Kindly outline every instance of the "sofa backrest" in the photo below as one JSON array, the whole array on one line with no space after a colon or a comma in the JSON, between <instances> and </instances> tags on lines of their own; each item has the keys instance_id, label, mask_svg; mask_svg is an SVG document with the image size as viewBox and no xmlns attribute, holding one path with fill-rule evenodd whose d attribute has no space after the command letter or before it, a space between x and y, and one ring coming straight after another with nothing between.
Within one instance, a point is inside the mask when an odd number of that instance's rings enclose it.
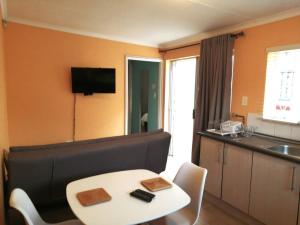
<instances>
[{"instance_id":1,"label":"sofa backrest","mask_svg":"<svg viewBox=\"0 0 300 225\"><path fill-rule=\"evenodd\" d=\"M36 146L11 147L6 160L6 164L8 172L7 192L8 196L13 189L18 187L24 189L37 206L42 206L52 204L56 202L65 201L65 189L67 184L72 181L86 177L109 172L132 169L147 169L159 173L165 169L170 141L170 134L162 131L137 135L130 135L66 143Z\"/></svg>"}]
</instances>

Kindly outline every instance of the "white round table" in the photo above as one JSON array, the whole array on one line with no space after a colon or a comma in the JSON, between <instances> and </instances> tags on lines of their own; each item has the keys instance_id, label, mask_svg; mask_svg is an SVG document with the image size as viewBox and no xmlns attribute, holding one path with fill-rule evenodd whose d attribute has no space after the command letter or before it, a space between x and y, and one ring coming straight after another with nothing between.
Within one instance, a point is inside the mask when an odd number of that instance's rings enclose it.
<instances>
[{"instance_id":1,"label":"white round table","mask_svg":"<svg viewBox=\"0 0 300 225\"><path fill-rule=\"evenodd\" d=\"M174 212L189 204L191 198L179 187L173 183L171 188L155 192L154 191L155 197L150 203L144 202L129 195L130 192L136 189L140 189L147 190L139 182L143 180L158 177L159 175L151 171L139 169L140 170L130 170L103 174L74 181L67 185L66 193L68 202L75 215L86 225L125 225L138 224L156 219ZM76 193L97 188L104 188L112 198L110 201L90 206L85 207L81 205L76 196Z\"/></svg>"}]
</instances>

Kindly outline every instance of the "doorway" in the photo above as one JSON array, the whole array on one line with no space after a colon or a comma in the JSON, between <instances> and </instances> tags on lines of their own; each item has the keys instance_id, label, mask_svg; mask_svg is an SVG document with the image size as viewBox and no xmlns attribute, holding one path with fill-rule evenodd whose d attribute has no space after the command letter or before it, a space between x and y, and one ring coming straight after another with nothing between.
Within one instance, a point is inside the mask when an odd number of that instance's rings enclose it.
<instances>
[{"instance_id":1,"label":"doorway","mask_svg":"<svg viewBox=\"0 0 300 225\"><path fill-rule=\"evenodd\" d=\"M165 174L170 178L174 177L181 165L187 161L191 162L193 132L193 122L194 124L193 114L195 94L195 80L197 61L197 57L182 59L170 61L169 66L169 73L166 77L165 100L165 117L164 126L167 131L171 133L172 136L166 172Z\"/></svg>"},{"instance_id":2,"label":"doorway","mask_svg":"<svg viewBox=\"0 0 300 225\"><path fill-rule=\"evenodd\" d=\"M125 133L129 134L147 132L156 130L161 127L160 116L161 92L160 94L161 86L161 78L160 74L161 68L161 61L158 59L147 59L127 57L126 60L127 69L126 84L126 108Z\"/></svg>"}]
</instances>

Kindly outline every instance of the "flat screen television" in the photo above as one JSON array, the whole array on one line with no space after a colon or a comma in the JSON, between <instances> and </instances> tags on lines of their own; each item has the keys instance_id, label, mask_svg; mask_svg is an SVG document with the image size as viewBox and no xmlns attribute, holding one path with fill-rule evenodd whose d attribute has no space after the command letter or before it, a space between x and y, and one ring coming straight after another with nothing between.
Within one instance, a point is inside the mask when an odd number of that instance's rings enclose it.
<instances>
[{"instance_id":1,"label":"flat screen television","mask_svg":"<svg viewBox=\"0 0 300 225\"><path fill-rule=\"evenodd\" d=\"M90 95L94 93L115 93L115 69L113 68L89 68L77 67L73 67L71 68L72 80L72 92L75 93L84 93L84 95Z\"/></svg>"}]
</instances>

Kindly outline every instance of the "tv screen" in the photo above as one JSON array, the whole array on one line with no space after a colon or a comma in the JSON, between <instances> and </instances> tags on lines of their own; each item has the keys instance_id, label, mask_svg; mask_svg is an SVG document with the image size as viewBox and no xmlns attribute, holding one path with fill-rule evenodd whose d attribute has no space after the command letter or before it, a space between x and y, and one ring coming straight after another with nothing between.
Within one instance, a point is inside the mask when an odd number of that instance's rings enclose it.
<instances>
[{"instance_id":1,"label":"tv screen","mask_svg":"<svg viewBox=\"0 0 300 225\"><path fill-rule=\"evenodd\" d=\"M115 69L113 68L85 68L73 67L71 68L72 78L72 92L75 93L84 93L85 95L89 95L95 93L115 93Z\"/></svg>"}]
</instances>

